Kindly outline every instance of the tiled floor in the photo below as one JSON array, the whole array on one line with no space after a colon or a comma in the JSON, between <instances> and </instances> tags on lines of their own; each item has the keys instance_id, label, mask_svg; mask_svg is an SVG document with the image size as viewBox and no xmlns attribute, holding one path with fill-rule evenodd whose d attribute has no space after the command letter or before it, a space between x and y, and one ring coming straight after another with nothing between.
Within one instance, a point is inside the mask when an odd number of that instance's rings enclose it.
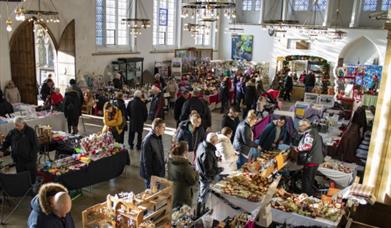
<instances>
[{"instance_id":1,"label":"tiled floor","mask_svg":"<svg viewBox=\"0 0 391 228\"><path fill-rule=\"evenodd\" d=\"M130 151L130 154L132 166L126 167L126 172L119 177L108 182L104 182L83 190L83 195L73 201L72 214L76 224L76 227L82 227L81 218L81 212L85 209L93 205L104 201L107 194L112 194L124 191L140 192L144 190L143 180L139 176L138 162L139 158L137 151ZM8 225L0 226L1 227L26 227L26 223L30 210L29 204L32 197L28 197L10 218L8 221ZM172 136L176 127L172 112L166 115L167 129L166 134L163 138L164 142L164 147L167 155ZM99 120L91 121L93 120L86 120L86 134L94 133L100 130L101 121ZM212 115L212 130L219 130L222 115L214 112ZM148 132L148 124L146 124L144 134Z\"/></svg>"}]
</instances>

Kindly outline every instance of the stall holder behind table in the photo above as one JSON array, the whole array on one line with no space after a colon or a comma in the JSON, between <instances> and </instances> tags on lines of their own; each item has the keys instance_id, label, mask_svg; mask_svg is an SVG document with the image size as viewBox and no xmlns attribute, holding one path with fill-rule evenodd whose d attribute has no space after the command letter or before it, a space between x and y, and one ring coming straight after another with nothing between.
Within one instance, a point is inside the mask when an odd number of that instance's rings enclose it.
<instances>
[{"instance_id":1,"label":"stall holder behind table","mask_svg":"<svg viewBox=\"0 0 391 228\"><path fill-rule=\"evenodd\" d=\"M68 190L72 190L79 189L112 179L121 175L126 165L130 165L130 160L129 155L127 150L122 150L122 151L112 156L103 158L96 161L92 161L89 165L83 167L79 170L73 170L61 175L54 175L47 172L41 171L38 172L38 176L42 176L44 178L44 182L49 182L54 181L63 184Z\"/></svg>"}]
</instances>

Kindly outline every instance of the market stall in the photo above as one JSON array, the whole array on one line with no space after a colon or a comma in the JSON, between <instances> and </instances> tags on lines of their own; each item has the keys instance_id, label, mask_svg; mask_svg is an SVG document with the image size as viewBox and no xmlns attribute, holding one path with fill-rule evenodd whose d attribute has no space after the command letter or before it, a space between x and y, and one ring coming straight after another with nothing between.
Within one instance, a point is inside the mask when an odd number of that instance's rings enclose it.
<instances>
[{"instance_id":1,"label":"market stall","mask_svg":"<svg viewBox=\"0 0 391 228\"><path fill-rule=\"evenodd\" d=\"M40 168L38 175L42 176L46 182L52 181L61 183L70 190L79 189L112 179L122 174L125 166L130 164L128 151L121 145L115 143L110 133L97 135L95 134L81 140L80 144L79 153L51 162L50 161L46 162L44 166ZM106 168L110 166L110 170Z\"/></svg>"}]
</instances>

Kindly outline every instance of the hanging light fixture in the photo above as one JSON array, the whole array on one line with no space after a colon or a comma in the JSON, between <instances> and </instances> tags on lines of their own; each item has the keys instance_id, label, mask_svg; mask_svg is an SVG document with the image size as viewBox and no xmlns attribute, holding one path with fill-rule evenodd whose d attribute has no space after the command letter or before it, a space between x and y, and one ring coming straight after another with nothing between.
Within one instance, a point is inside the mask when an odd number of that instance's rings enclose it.
<instances>
[{"instance_id":1,"label":"hanging light fixture","mask_svg":"<svg viewBox=\"0 0 391 228\"><path fill-rule=\"evenodd\" d=\"M129 11L133 8L133 4L134 4L135 14L135 16L131 18L123 18L121 22L126 23L130 31L130 34L135 36L137 39L137 36L142 34L142 31L146 29L151 27L151 22L142 3L142 0L139 5L137 0L133 0L129 6ZM138 10L140 10L140 12L144 18L138 16Z\"/></svg>"},{"instance_id":2,"label":"hanging light fixture","mask_svg":"<svg viewBox=\"0 0 391 228\"><path fill-rule=\"evenodd\" d=\"M34 21L34 22L55 23L60 23L59 12L57 11L55 6L52 0L45 0L48 1L49 8L44 10L41 6L41 0L38 0L38 7L39 8L35 9L30 6L20 6L16 8L15 13L15 17L17 21L22 21L26 20L27 15L31 17L28 19L29 22Z\"/></svg>"},{"instance_id":3,"label":"hanging light fixture","mask_svg":"<svg viewBox=\"0 0 391 228\"><path fill-rule=\"evenodd\" d=\"M7 20L6 21L6 30L7 32L11 32L13 28L12 27L13 22L12 21L10 17L9 16L9 5L8 0L7 0L6 5Z\"/></svg>"},{"instance_id":4,"label":"hanging light fixture","mask_svg":"<svg viewBox=\"0 0 391 228\"><path fill-rule=\"evenodd\" d=\"M336 20L334 28L329 28L327 32L327 37L333 41L339 40L343 39L346 35L347 33L339 28L339 24L341 21L341 27L343 24L343 20L341 16L340 7L340 0L338 2L338 6L336 10Z\"/></svg>"},{"instance_id":5,"label":"hanging light fixture","mask_svg":"<svg viewBox=\"0 0 391 228\"><path fill-rule=\"evenodd\" d=\"M229 19L236 17L236 3L232 0L194 0L196 1L184 2L182 4L182 11L181 18L188 18L190 14L193 19L195 15L196 17L206 21L211 22L217 21L220 17L221 11L223 11L224 16Z\"/></svg>"},{"instance_id":6,"label":"hanging light fixture","mask_svg":"<svg viewBox=\"0 0 391 228\"><path fill-rule=\"evenodd\" d=\"M192 37L195 37L197 35L204 35L204 34L208 35L211 28L210 25L205 24L207 23L199 23L201 24L193 23L187 23L186 25L185 23L183 27L184 31L190 32Z\"/></svg>"}]
</instances>

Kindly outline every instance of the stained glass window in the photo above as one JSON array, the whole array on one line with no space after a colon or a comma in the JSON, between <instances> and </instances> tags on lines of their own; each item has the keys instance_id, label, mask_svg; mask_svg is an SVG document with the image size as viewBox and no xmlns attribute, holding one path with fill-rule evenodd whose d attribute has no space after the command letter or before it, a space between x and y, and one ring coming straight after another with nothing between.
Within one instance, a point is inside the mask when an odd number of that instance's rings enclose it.
<instances>
[{"instance_id":1,"label":"stained glass window","mask_svg":"<svg viewBox=\"0 0 391 228\"><path fill-rule=\"evenodd\" d=\"M294 11L307 11L309 8L309 0L292 0L294 1L293 8Z\"/></svg>"},{"instance_id":2,"label":"stained glass window","mask_svg":"<svg viewBox=\"0 0 391 228\"><path fill-rule=\"evenodd\" d=\"M243 11L251 11L252 9L252 1L254 0L243 0L242 3L242 7Z\"/></svg>"},{"instance_id":3,"label":"stained glass window","mask_svg":"<svg viewBox=\"0 0 391 228\"><path fill-rule=\"evenodd\" d=\"M376 11L377 9L377 0L364 0L363 5L363 11Z\"/></svg>"},{"instance_id":4,"label":"stained glass window","mask_svg":"<svg viewBox=\"0 0 391 228\"><path fill-rule=\"evenodd\" d=\"M382 11L388 11L388 10L391 6L391 0L383 0L382 3Z\"/></svg>"},{"instance_id":5,"label":"stained glass window","mask_svg":"<svg viewBox=\"0 0 391 228\"><path fill-rule=\"evenodd\" d=\"M175 34L177 25L176 20L177 16L176 3L177 0L154 0L154 6L153 29L153 46L173 46L175 42Z\"/></svg>"},{"instance_id":6,"label":"stained glass window","mask_svg":"<svg viewBox=\"0 0 391 228\"><path fill-rule=\"evenodd\" d=\"M316 3L314 0L313 6L314 10L319 11L325 11L327 6L327 1L329 0L318 0Z\"/></svg>"}]
</instances>

